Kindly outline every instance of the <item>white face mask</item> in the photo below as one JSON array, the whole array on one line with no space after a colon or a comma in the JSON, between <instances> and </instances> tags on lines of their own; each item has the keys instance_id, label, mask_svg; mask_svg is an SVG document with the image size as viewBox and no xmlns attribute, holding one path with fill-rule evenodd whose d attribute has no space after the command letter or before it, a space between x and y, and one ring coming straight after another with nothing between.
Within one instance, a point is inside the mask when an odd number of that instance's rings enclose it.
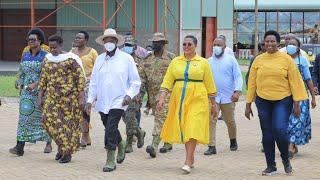
<instances>
[{"instance_id":1,"label":"white face mask","mask_svg":"<svg viewBox=\"0 0 320 180\"><path fill-rule=\"evenodd\" d=\"M311 55L314 53L312 51L308 51L308 55L312 56Z\"/></svg>"},{"instance_id":2,"label":"white face mask","mask_svg":"<svg viewBox=\"0 0 320 180\"><path fill-rule=\"evenodd\" d=\"M216 46L214 46L213 49L214 54L217 56L221 55L223 52L223 51L222 47Z\"/></svg>"},{"instance_id":3,"label":"white face mask","mask_svg":"<svg viewBox=\"0 0 320 180\"><path fill-rule=\"evenodd\" d=\"M105 49L109 52L113 51L116 47L116 45L115 44L111 42L108 42L104 44Z\"/></svg>"}]
</instances>

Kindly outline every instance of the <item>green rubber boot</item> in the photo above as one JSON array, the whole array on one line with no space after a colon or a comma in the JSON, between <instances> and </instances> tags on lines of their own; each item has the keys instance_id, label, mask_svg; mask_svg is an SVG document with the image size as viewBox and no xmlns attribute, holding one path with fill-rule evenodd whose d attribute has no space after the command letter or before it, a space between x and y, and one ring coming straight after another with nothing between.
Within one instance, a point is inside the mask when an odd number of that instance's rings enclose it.
<instances>
[{"instance_id":1,"label":"green rubber boot","mask_svg":"<svg viewBox=\"0 0 320 180\"><path fill-rule=\"evenodd\" d=\"M152 145L148 145L146 149L146 152L150 154L149 155L153 158L157 157L156 156L156 154L158 147L158 146L160 142L161 141L160 136L153 136Z\"/></svg>"},{"instance_id":2,"label":"green rubber boot","mask_svg":"<svg viewBox=\"0 0 320 180\"><path fill-rule=\"evenodd\" d=\"M124 161L125 157L125 155L126 143L123 139L118 145L117 161L118 164L120 164Z\"/></svg>"},{"instance_id":3,"label":"green rubber boot","mask_svg":"<svg viewBox=\"0 0 320 180\"><path fill-rule=\"evenodd\" d=\"M103 172L110 172L115 170L116 169L115 156L115 150L107 150L107 158L106 163L103 168Z\"/></svg>"},{"instance_id":4,"label":"green rubber boot","mask_svg":"<svg viewBox=\"0 0 320 180\"><path fill-rule=\"evenodd\" d=\"M138 127L137 130L137 146L138 148L142 148L144 144L144 140L146 133L146 132L142 130L142 129Z\"/></svg>"},{"instance_id":5,"label":"green rubber boot","mask_svg":"<svg viewBox=\"0 0 320 180\"><path fill-rule=\"evenodd\" d=\"M129 153L133 152L132 144L133 136L134 135L131 135L127 136L126 142L126 146L125 153Z\"/></svg>"}]
</instances>

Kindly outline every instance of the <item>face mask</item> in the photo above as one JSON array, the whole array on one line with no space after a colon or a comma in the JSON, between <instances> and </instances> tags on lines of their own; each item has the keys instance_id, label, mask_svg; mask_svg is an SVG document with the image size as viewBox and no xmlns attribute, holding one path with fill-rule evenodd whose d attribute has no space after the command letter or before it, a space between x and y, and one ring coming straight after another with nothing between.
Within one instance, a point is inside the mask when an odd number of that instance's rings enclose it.
<instances>
[{"instance_id":1,"label":"face mask","mask_svg":"<svg viewBox=\"0 0 320 180\"><path fill-rule=\"evenodd\" d=\"M126 53L131 55L132 53L133 55L134 50L132 49L135 49L131 46L124 46L122 49L122 51L126 52Z\"/></svg>"},{"instance_id":2,"label":"face mask","mask_svg":"<svg viewBox=\"0 0 320 180\"><path fill-rule=\"evenodd\" d=\"M214 54L217 56L221 55L223 53L222 48L223 47L215 46L214 45L213 50Z\"/></svg>"},{"instance_id":3,"label":"face mask","mask_svg":"<svg viewBox=\"0 0 320 180\"><path fill-rule=\"evenodd\" d=\"M114 43L108 42L104 44L105 49L109 52L113 51L116 47L116 45Z\"/></svg>"},{"instance_id":4,"label":"face mask","mask_svg":"<svg viewBox=\"0 0 320 180\"><path fill-rule=\"evenodd\" d=\"M288 54L291 55L295 54L297 51L297 47L293 45L287 45L286 49Z\"/></svg>"},{"instance_id":5,"label":"face mask","mask_svg":"<svg viewBox=\"0 0 320 180\"><path fill-rule=\"evenodd\" d=\"M314 53L312 51L308 51L308 55L310 56Z\"/></svg>"},{"instance_id":6,"label":"face mask","mask_svg":"<svg viewBox=\"0 0 320 180\"><path fill-rule=\"evenodd\" d=\"M155 44L152 44L152 49L156 52L160 51L162 48L163 47L159 44L157 43L153 43Z\"/></svg>"}]
</instances>

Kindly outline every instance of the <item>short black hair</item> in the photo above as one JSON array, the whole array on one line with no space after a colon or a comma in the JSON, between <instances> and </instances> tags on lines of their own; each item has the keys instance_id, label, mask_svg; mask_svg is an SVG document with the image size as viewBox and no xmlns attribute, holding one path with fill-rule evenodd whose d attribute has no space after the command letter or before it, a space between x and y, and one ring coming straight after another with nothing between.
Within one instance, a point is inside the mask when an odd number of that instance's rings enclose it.
<instances>
[{"instance_id":1,"label":"short black hair","mask_svg":"<svg viewBox=\"0 0 320 180\"><path fill-rule=\"evenodd\" d=\"M89 39L89 34L85 31L81 31L77 32L80 33L84 34L86 40L88 41Z\"/></svg>"},{"instance_id":2,"label":"short black hair","mask_svg":"<svg viewBox=\"0 0 320 180\"><path fill-rule=\"evenodd\" d=\"M296 37L292 37L292 39L296 40L298 44L299 49L301 47L301 43L299 39Z\"/></svg>"},{"instance_id":3,"label":"short black hair","mask_svg":"<svg viewBox=\"0 0 320 180\"><path fill-rule=\"evenodd\" d=\"M31 28L27 34L28 38L31 34L37 35L38 40L42 41L41 42L40 44L43 44L45 40L45 36L43 31L39 28L32 28L32 30Z\"/></svg>"},{"instance_id":4,"label":"short black hair","mask_svg":"<svg viewBox=\"0 0 320 180\"><path fill-rule=\"evenodd\" d=\"M197 38L195 36L191 35L187 35L186 37L185 35L185 38L189 38L192 39L192 40L195 45L197 45Z\"/></svg>"},{"instance_id":5,"label":"short black hair","mask_svg":"<svg viewBox=\"0 0 320 180\"><path fill-rule=\"evenodd\" d=\"M49 37L48 40L49 42L53 42L54 41L61 45L63 44L63 40L61 36L57 35L53 35Z\"/></svg>"},{"instance_id":6,"label":"short black hair","mask_svg":"<svg viewBox=\"0 0 320 180\"><path fill-rule=\"evenodd\" d=\"M279 44L280 42L280 36L278 32L273 30L270 30L266 32L264 36L264 40L267 36L272 35L276 37L276 40Z\"/></svg>"}]
</instances>

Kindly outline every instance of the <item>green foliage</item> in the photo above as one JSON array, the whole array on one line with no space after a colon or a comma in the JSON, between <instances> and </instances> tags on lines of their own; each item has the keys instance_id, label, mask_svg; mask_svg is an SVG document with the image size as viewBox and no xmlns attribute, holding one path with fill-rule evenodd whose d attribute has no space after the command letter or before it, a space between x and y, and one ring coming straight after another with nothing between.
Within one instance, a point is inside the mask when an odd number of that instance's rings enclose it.
<instances>
[{"instance_id":1,"label":"green foliage","mask_svg":"<svg viewBox=\"0 0 320 180\"><path fill-rule=\"evenodd\" d=\"M0 97L17 97L19 96L19 92L14 86L16 78L15 76L0 76Z\"/></svg>"}]
</instances>

